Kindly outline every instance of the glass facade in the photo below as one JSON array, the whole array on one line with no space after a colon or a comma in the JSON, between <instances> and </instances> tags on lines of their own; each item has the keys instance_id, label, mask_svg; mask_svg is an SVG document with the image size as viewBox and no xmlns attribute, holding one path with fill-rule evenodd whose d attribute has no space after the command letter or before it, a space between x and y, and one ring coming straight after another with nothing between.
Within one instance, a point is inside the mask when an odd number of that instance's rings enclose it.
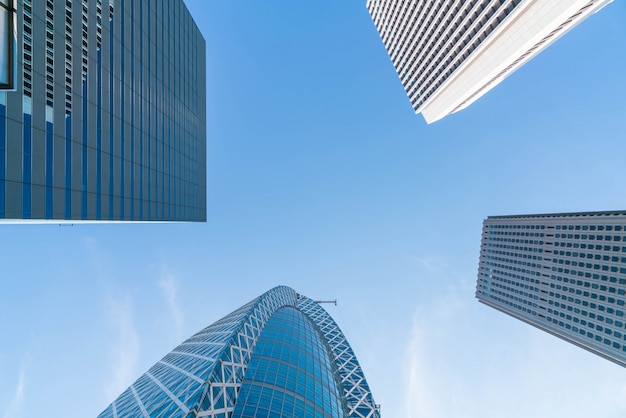
<instances>
[{"instance_id":1,"label":"glass facade","mask_svg":"<svg viewBox=\"0 0 626 418\"><path fill-rule=\"evenodd\" d=\"M206 221L205 42L182 0L152 0L140 1L118 0L1 0L3 14L12 3L16 9L17 49L16 64L18 69L15 91L2 93L0 113L0 158L4 165L0 170L0 222L20 220L123 221Z\"/></svg>"},{"instance_id":2,"label":"glass facade","mask_svg":"<svg viewBox=\"0 0 626 418\"><path fill-rule=\"evenodd\" d=\"M337 417L380 418L379 408L375 403L358 362L342 333L332 319L318 304L287 287L279 286L269 291L194 335L173 350L121 394L99 417L108 418L132 416L151 417L302 417Z\"/></svg>"},{"instance_id":3,"label":"glass facade","mask_svg":"<svg viewBox=\"0 0 626 418\"><path fill-rule=\"evenodd\" d=\"M320 333L306 316L295 308L285 307L276 312L268 322L261 334L245 376L232 418L277 417L344 417L345 413L338 385L335 367Z\"/></svg>"},{"instance_id":4,"label":"glass facade","mask_svg":"<svg viewBox=\"0 0 626 418\"><path fill-rule=\"evenodd\" d=\"M482 302L504 312L626 367L626 212L590 212L586 213L490 217L484 222L476 296Z\"/></svg>"}]
</instances>

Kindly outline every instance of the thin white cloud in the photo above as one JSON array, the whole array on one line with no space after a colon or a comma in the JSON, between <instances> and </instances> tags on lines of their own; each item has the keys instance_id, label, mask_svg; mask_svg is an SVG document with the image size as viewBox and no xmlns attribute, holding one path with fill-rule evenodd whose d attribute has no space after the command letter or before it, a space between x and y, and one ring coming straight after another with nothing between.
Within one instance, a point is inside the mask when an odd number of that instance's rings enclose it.
<instances>
[{"instance_id":1,"label":"thin white cloud","mask_svg":"<svg viewBox=\"0 0 626 418\"><path fill-rule=\"evenodd\" d=\"M168 271L166 267L164 267L162 276L159 282L159 286L162 290L167 301L170 313L174 323L176 335L176 340L179 341L183 338L184 314L178 302L178 298L179 282L172 273Z\"/></svg>"},{"instance_id":2,"label":"thin white cloud","mask_svg":"<svg viewBox=\"0 0 626 418\"><path fill-rule=\"evenodd\" d=\"M485 418L506 417L551 416L621 418L626 416L626 388L623 382L626 375L622 368L496 311L483 306L474 300L471 285L456 281L460 284L432 292L415 311L410 337L406 344L404 387L404 416L408 418L480 417Z\"/></svg>"},{"instance_id":3,"label":"thin white cloud","mask_svg":"<svg viewBox=\"0 0 626 418\"><path fill-rule=\"evenodd\" d=\"M4 418L16 418L22 416L24 401L25 397L26 379L26 367L27 369L26 361L23 361L20 369L18 379L14 393L14 394L6 409L4 414Z\"/></svg>"},{"instance_id":4,"label":"thin white cloud","mask_svg":"<svg viewBox=\"0 0 626 418\"><path fill-rule=\"evenodd\" d=\"M411 336L408 346L406 363L408 364L407 375L403 377L408 381L406 386L405 401L405 415L407 418L420 417L430 417L439 416L436 405L433 401L428 384L430 380L428 375L427 360L427 355L426 351L428 346L424 331L419 319L422 315L419 311L414 315Z\"/></svg>"},{"instance_id":5,"label":"thin white cloud","mask_svg":"<svg viewBox=\"0 0 626 418\"><path fill-rule=\"evenodd\" d=\"M409 255L409 260L412 262L417 264L423 268L431 272L438 272L442 271L445 267L445 263L439 258L433 256L427 255L423 255L419 256Z\"/></svg>"},{"instance_id":6,"label":"thin white cloud","mask_svg":"<svg viewBox=\"0 0 626 418\"><path fill-rule=\"evenodd\" d=\"M109 309L110 321L113 331L116 336L114 344L111 349L112 359L111 375L109 380L105 385L105 395L107 399L113 399L126 389L135 380L137 372L137 365L140 343L140 338L135 328L132 299L128 293L123 295L109 298Z\"/></svg>"}]
</instances>

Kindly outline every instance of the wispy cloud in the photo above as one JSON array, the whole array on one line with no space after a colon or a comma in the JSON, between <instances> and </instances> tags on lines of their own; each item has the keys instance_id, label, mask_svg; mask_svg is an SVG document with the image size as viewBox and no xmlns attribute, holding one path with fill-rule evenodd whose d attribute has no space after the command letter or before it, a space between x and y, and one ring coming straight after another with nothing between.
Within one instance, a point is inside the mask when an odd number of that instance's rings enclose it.
<instances>
[{"instance_id":1,"label":"wispy cloud","mask_svg":"<svg viewBox=\"0 0 626 418\"><path fill-rule=\"evenodd\" d=\"M418 319L420 317L417 313L413 319L411 338L408 345L407 359L408 369L405 378L409 382L406 386L405 401L405 413L407 418L418 417L431 417L439 415L433 402L433 398L429 393L429 389L428 382L430 381L426 364L427 355L426 351L427 345L427 340Z\"/></svg>"},{"instance_id":2,"label":"wispy cloud","mask_svg":"<svg viewBox=\"0 0 626 418\"><path fill-rule=\"evenodd\" d=\"M472 298L472 287L457 280L457 284L433 292L414 312L410 337L406 343L403 403L405 418L483 417L490 418L506 416L512 418L531 416L567 416L573 418L596 416L619 418L626 416L626 392L623 369L556 338L481 305Z\"/></svg>"},{"instance_id":3,"label":"wispy cloud","mask_svg":"<svg viewBox=\"0 0 626 418\"><path fill-rule=\"evenodd\" d=\"M138 334L135 330L132 297L127 293L120 295L109 297L109 308L110 322L116 336L115 342L111 349L112 355L112 371L111 376L108 382L105 386L105 396L109 399L113 399L128 387L133 382L136 377L137 371L137 365L140 343L140 339Z\"/></svg>"},{"instance_id":4,"label":"wispy cloud","mask_svg":"<svg viewBox=\"0 0 626 418\"><path fill-rule=\"evenodd\" d=\"M424 269L430 272L442 272L446 267L446 263L442 258L431 255L421 255L417 256L413 255L409 255L408 257L410 261L418 265Z\"/></svg>"},{"instance_id":5,"label":"wispy cloud","mask_svg":"<svg viewBox=\"0 0 626 418\"><path fill-rule=\"evenodd\" d=\"M6 409L4 414L4 418L16 418L22 416L22 414L25 396L27 360L25 358L22 362L19 373L18 379L14 393Z\"/></svg>"},{"instance_id":6,"label":"wispy cloud","mask_svg":"<svg viewBox=\"0 0 626 418\"><path fill-rule=\"evenodd\" d=\"M179 341L183 338L184 314L178 302L179 281L174 276L166 267L163 267L162 277L159 282L159 286L162 290L167 301L170 313L174 323L176 334L176 340Z\"/></svg>"}]
</instances>

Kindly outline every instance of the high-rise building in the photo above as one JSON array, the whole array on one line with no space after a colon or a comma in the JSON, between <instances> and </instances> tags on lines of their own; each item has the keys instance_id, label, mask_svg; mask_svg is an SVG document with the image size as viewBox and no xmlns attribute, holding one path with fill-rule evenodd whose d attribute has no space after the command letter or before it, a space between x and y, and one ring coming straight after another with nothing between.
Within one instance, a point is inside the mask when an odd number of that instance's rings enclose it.
<instances>
[{"instance_id":1,"label":"high-rise building","mask_svg":"<svg viewBox=\"0 0 626 418\"><path fill-rule=\"evenodd\" d=\"M533 57L569 30L612 0L367 0L367 7L416 113L422 113L427 123L431 123L468 106Z\"/></svg>"},{"instance_id":2,"label":"high-rise building","mask_svg":"<svg viewBox=\"0 0 626 418\"><path fill-rule=\"evenodd\" d=\"M347 340L335 322L319 304L287 287L279 285L194 335L174 349L145 373L100 414L99 418L128 417L210 417L216 418L271 417L324 417L379 418L380 414L360 366Z\"/></svg>"},{"instance_id":3,"label":"high-rise building","mask_svg":"<svg viewBox=\"0 0 626 418\"><path fill-rule=\"evenodd\" d=\"M491 216L484 220L476 294L479 301L618 364L626 367L626 211L506 216Z\"/></svg>"},{"instance_id":4,"label":"high-rise building","mask_svg":"<svg viewBox=\"0 0 626 418\"><path fill-rule=\"evenodd\" d=\"M0 91L0 222L31 221L206 221L205 42L182 0L1 0L1 15L15 11L16 69L13 91ZM0 49L10 55L10 43Z\"/></svg>"}]
</instances>

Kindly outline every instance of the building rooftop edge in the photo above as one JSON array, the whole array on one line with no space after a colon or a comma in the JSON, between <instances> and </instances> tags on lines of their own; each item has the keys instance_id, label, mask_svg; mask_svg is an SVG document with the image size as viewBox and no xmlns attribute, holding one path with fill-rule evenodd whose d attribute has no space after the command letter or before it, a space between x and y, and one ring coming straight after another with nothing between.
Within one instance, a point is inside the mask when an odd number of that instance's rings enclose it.
<instances>
[{"instance_id":1,"label":"building rooftop edge","mask_svg":"<svg viewBox=\"0 0 626 418\"><path fill-rule=\"evenodd\" d=\"M605 216L626 216L626 210L615 210L613 211L598 211L576 212L549 213L537 214L529 214L507 215L500 215L488 216L485 220L496 219L508 219L531 218L544 218L567 217L582 217Z\"/></svg>"}]
</instances>

